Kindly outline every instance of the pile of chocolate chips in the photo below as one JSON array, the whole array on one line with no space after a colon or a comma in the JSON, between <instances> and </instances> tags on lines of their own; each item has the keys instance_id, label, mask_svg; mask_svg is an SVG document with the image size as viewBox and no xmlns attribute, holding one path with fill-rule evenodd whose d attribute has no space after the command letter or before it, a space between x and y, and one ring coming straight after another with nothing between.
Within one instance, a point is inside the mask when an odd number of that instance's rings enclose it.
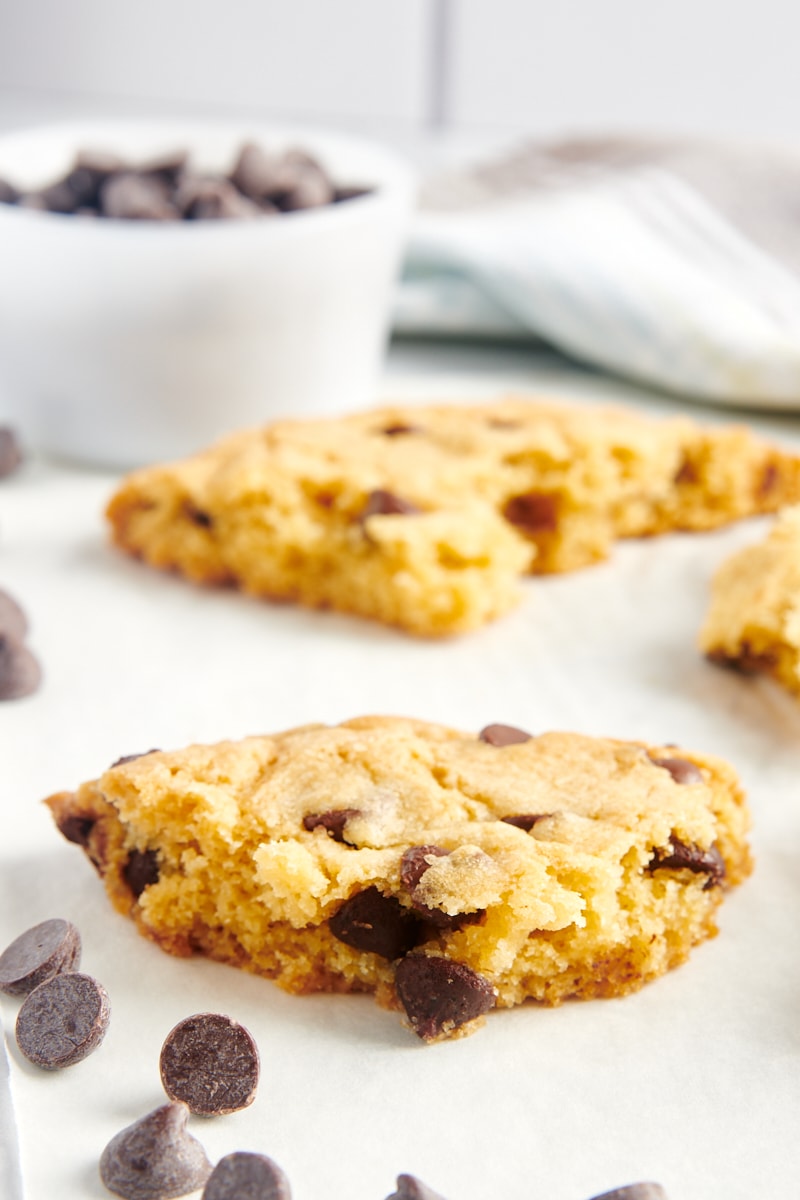
<instances>
[{"instance_id":1,"label":"pile of chocolate chips","mask_svg":"<svg viewBox=\"0 0 800 1200\"><path fill-rule=\"evenodd\" d=\"M228 173L205 173L192 168L187 151L182 150L136 166L112 153L80 150L67 174L37 191L23 191L0 177L0 203L55 213L128 220L172 221L218 219L250 219L331 205L370 193L371 187L336 184L318 159L300 148L270 153L252 141L242 144Z\"/></svg>"}]
</instances>

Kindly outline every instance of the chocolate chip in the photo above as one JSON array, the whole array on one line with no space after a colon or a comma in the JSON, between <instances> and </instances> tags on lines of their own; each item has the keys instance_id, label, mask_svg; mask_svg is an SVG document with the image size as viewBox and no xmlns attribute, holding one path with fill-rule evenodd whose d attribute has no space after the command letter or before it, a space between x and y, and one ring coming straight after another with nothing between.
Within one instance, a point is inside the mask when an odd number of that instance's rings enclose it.
<instances>
[{"instance_id":1,"label":"chocolate chip","mask_svg":"<svg viewBox=\"0 0 800 1200\"><path fill-rule=\"evenodd\" d=\"M704 890L721 883L726 875L725 863L716 845L706 850L695 844L688 844L672 836L670 840L670 848L657 848L647 868L652 871L660 868L675 869L687 869L693 872L707 874L709 878L705 885Z\"/></svg>"},{"instance_id":2,"label":"chocolate chip","mask_svg":"<svg viewBox=\"0 0 800 1200\"><path fill-rule=\"evenodd\" d=\"M422 845L409 848L401 857L400 874L402 886L409 892L414 909L425 921L439 929L456 930L468 925L481 923L485 917L485 908L465 913L450 914L440 909L430 907L415 895L415 890L420 880L431 864L425 861L427 856L445 857L449 852L433 845Z\"/></svg>"},{"instance_id":3,"label":"chocolate chip","mask_svg":"<svg viewBox=\"0 0 800 1200\"><path fill-rule=\"evenodd\" d=\"M129 855L126 863L122 870L122 876L133 894L137 899L147 887L159 881L159 868L157 854L152 848L143 851L133 850Z\"/></svg>"},{"instance_id":4,"label":"chocolate chip","mask_svg":"<svg viewBox=\"0 0 800 1200\"><path fill-rule=\"evenodd\" d=\"M90 976L73 971L53 976L41 983L28 995L19 1012L16 1024L16 1035L20 1052L34 1064L46 1069L64 1068L83 1060L101 1044L108 1026L110 1013L108 994L101 984Z\"/></svg>"},{"instance_id":5,"label":"chocolate chip","mask_svg":"<svg viewBox=\"0 0 800 1200\"><path fill-rule=\"evenodd\" d=\"M180 213L188 220L250 219L259 216L261 211L258 206L242 194L226 179L187 179L176 192L175 203Z\"/></svg>"},{"instance_id":6,"label":"chocolate chip","mask_svg":"<svg viewBox=\"0 0 800 1200\"><path fill-rule=\"evenodd\" d=\"M58 918L47 920L27 930L14 940L0 956L0 991L14 995L28 994L42 982L61 972L76 970L80 964L81 940L78 929L68 920Z\"/></svg>"},{"instance_id":7,"label":"chocolate chip","mask_svg":"<svg viewBox=\"0 0 800 1200\"><path fill-rule=\"evenodd\" d=\"M389 960L401 957L416 945L420 930L420 921L412 911L402 906L396 897L383 895L376 886L371 886L349 898L329 920L329 928L335 938L358 950L377 954Z\"/></svg>"},{"instance_id":8,"label":"chocolate chip","mask_svg":"<svg viewBox=\"0 0 800 1200\"><path fill-rule=\"evenodd\" d=\"M697 467L690 459L684 458L674 475L673 480L675 484L691 486L697 484L699 480L699 475Z\"/></svg>"},{"instance_id":9,"label":"chocolate chip","mask_svg":"<svg viewBox=\"0 0 800 1200\"><path fill-rule=\"evenodd\" d=\"M101 1180L108 1190L128 1200L164 1200L185 1195L202 1187L211 1174L212 1166L199 1142L186 1131L188 1110L184 1104L168 1104L157 1109L121 1131L109 1142L102 1154L99 1166Z\"/></svg>"},{"instance_id":10,"label":"chocolate chip","mask_svg":"<svg viewBox=\"0 0 800 1200\"><path fill-rule=\"evenodd\" d=\"M774 460L770 460L764 466L760 477L756 486L756 499L760 501L767 500L780 481L780 470L777 464Z\"/></svg>"},{"instance_id":11,"label":"chocolate chip","mask_svg":"<svg viewBox=\"0 0 800 1200\"><path fill-rule=\"evenodd\" d=\"M435 845L420 845L412 847L405 851L401 858L400 873L401 882L404 888L412 894L420 880L431 864L425 860L429 857L446 857L449 852Z\"/></svg>"},{"instance_id":12,"label":"chocolate chip","mask_svg":"<svg viewBox=\"0 0 800 1200\"><path fill-rule=\"evenodd\" d=\"M185 517L194 524L201 528L210 529L213 525L213 519L209 513L199 508L187 501L183 507Z\"/></svg>"},{"instance_id":13,"label":"chocolate chip","mask_svg":"<svg viewBox=\"0 0 800 1200\"><path fill-rule=\"evenodd\" d=\"M651 761L657 766L667 771L678 784L687 785L704 782L700 769L693 763L688 760L677 757L667 757L657 758L651 756Z\"/></svg>"},{"instance_id":14,"label":"chocolate chip","mask_svg":"<svg viewBox=\"0 0 800 1200\"><path fill-rule=\"evenodd\" d=\"M0 632L0 701L20 699L33 693L38 689L42 676L41 667L32 653L21 641Z\"/></svg>"},{"instance_id":15,"label":"chocolate chip","mask_svg":"<svg viewBox=\"0 0 800 1200\"><path fill-rule=\"evenodd\" d=\"M218 1162L206 1184L200 1200L291 1200L291 1192L286 1176L273 1160L264 1155L250 1152L237 1152L226 1155Z\"/></svg>"},{"instance_id":16,"label":"chocolate chip","mask_svg":"<svg viewBox=\"0 0 800 1200\"><path fill-rule=\"evenodd\" d=\"M723 650L712 650L707 653L707 658L716 665L727 668L745 675L755 674L762 671L769 671L776 665L777 657L774 653L769 651L755 652L747 639L743 639L739 652L735 654L730 654Z\"/></svg>"},{"instance_id":17,"label":"chocolate chip","mask_svg":"<svg viewBox=\"0 0 800 1200\"><path fill-rule=\"evenodd\" d=\"M155 177L143 175L132 171L124 171L106 178L99 189L99 202L102 215L109 218L131 220L166 220L175 218L177 214L175 207L170 201L168 187L164 182Z\"/></svg>"},{"instance_id":18,"label":"chocolate chip","mask_svg":"<svg viewBox=\"0 0 800 1200\"><path fill-rule=\"evenodd\" d=\"M0 177L0 203L10 204L13 205L18 201L20 194L16 188L4 179Z\"/></svg>"},{"instance_id":19,"label":"chocolate chip","mask_svg":"<svg viewBox=\"0 0 800 1200\"><path fill-rule=\"evenodd\" d=\"M359 518L364 521L373 516L380 515L413 515L421 511L416 505L384 489L377 489L369 493Z\"/></svg>"},{"instance_id":20,"label":"chocolate chip","mask_svg":"<svg viewBox=\"0 0 800 1200\"><path fill-rule=\"evenodd\" d=\"M591 1200L668 1200L666 1191L660 1184L643 1182L620 1187L591 1198Z\"/></svg>"},{"instance_id":21,"label":"chocolate chip","mask_svg":"<svg viewBox=\"0 0 800 1200\"><path fill-rule=\"evenodd\" d=\"M333 203L339 203L371 194L371 189L363 186L353 185L343 185L334 187L333 198Z\"/></svg>"},{"instance_id":22,"label":"chocolate chip","mask_svg":"<svg viewBox=\"0 0 800 1200\"><path fill-rule=\"evenodd\" d=\"M150 750L121 756L112 763L109 769L111 769L128 763L150 754L159 752L158 748L151 748Z\"/></svg>"},{"instance_id":23,"label":"chocolate chip","mask_svg":"<svg viewBox=\"0 0 800 1200\"><path fill-rule=\"evenodd\" d=\"M225 1014L201 1013L185 1018L171 1030L164 1042L160 1058L160 1073L163 1086L170 1099L185 1103L192 1113L205 1116L229 1114L247 1107L255 1099L260 1067L258 1050L254 1039L247 1029Z\"/></svg>"},{"instance_id":24,"label":"chocolate chip","mask_svg":"<svg viewBox=\"0 0 800 1200\"><path fill-rule=\"evenodd\" d=\"M6 636L18 642L22 641L28 632L28 623L24 611L11 595L4 591L0 590L0 636Z\"/></svg>"},{"instance_id":25,"label":"chocolate chip","mask_svg":"<svg viewBox=\"0 0 800 1200\"><path fill-rule=\"evenodd\" d=\"M518 814L506 816L501 818L503 822L521 829L527 832L531 830L538 820L552 814L543 813L538 814Z\"/></svg>"},{"instance_id":26,"label":"chocolate chip","mask_svg":"<svg viewBox=\"0 0 800 1200\"><path fill-rule=\"evenodd\" d=\"M6 426L0 426L0 479L9 475L22 463L23 455L16 436L13 430Z\"/></svg>"},{"instance_id":27,"label":"chocolate chip","mask_svg":"<svg viewBox=\"0 0 800 1200\"><path fill-rule=\"evenodd\" d=\"M558 527L558 515L557 496L547 493L531 492L510 498L503 507L503 515L508 522L525 533L532 534L555 531Z\"/></svg>"},{"instance_id":28,"label":"chocolate chip","mask_svg":"<svg viewBox=\"0 0 800 1200\"><path fill-rule=\"evenodd\" d=\"M397 1177L397 1190L386 1200L444 1200L441 1196L412 1175L402 1174Z\"/></svg>"},{"instance_id":29,"label":"chocolate chip","mask_svg":"<svg viewBox=\"0 0 800 1200\"><path fill-rule=\"evenodd\" d=\"M397 994L415 1033L424 1040L431 1041L488 1012L495 1004L496 993L489 981L467 966L444 957L415 954L404 958L396 965L395 980Z\"/></svg>"},{"instance_id":30,"label":"chocolate chip","mask_svg":"<svg viewBox=\"0 0 800 1200\"><path fill-rule=\"evenodd\" d=\"M533 735L512 726L501 724L490 724L482 729L478 736L480 740L496 747L503 747L513 744L522 743L532 739Z\"/></svg>"},{"instance_id":31,"label":"chocolate chip","mask_svg":"<svg viewBox=\"0 0 800 1200\"><path fill-rule=\"evenodd\" d=\"M330 810L322 813L308 814L303 818L303 826L305 830L312 831L317 828L322 828L337 842L346 843L345 828L348 821L353 817L360 815L360 810L353 808L347 808L336 810Z\"/></svg>"},{"instance_id":32,"label":"chocolate chip","mask_svg":"<svg viewBox=\"0 0 800 1200\"><path fill-rule=\"evenodd\" d=\"M421 432L420 426L397 422L381 428L379 432L385 436L392 437L413 434Z\"/></svg>"},{"instance_id":33,"label":"chocolate chip","mask_svg":"<svg viewBox=\"0 0 800 1200\"><path fill-rule=\"evenodd\" d=\"M63 836L69 841L87 849L92 831L96 824L96 818L90 815L69 814L57 822L58 827Z\"/></svg>"},{"instance_id":34,"label":"chocolate chip","mask_svg":"<svg viewBox=\"0 0 800 1200\"><path fill-rule=\"evenodd\" d=\"M249 142L242 145L230 175L231 181L243 195L255 200L260 200L271 196L276 188L278 170L275 158L270 156L257 144Z\"/></svg>"},{"instance_id":35,"label":"chocolate chip","mask_svg":"<svg viewBox=\"0 0 800 1200\"><path fill-rule=\"evenodd\" d=\"M289 212L324 206L334 202L334 191L331 183L324 172L316 165L298 165L290 186L285 190L278 203L282 211Z\"/></svg>"}]
</instances>

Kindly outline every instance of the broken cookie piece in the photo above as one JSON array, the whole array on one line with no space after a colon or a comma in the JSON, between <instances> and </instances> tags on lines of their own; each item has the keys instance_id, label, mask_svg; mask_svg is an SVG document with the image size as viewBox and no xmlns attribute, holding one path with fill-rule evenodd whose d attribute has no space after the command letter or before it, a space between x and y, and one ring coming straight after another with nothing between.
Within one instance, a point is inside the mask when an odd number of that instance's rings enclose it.
<instances>
[{"instance_id":1,"label":"broken cookie piece","mask_svg":"<svg viewBox=\"0 0 800 1200\"><path fill-rule=\"evenodd\" d=\"M566 999L616 996L630 992L685 960L693 946L716 932L715 913L726 891L750 872L747 807L734 772L724 761L678 749L564 733L526 734L520 729L489 737L410 719L365 716L334 727L311 725L278 734L135 757L118 762L97 779L47 800L58 826L95 863L115 908L133 917L141 932L175 955L199 952L273 979L290 993L370 991L382 1005L400 1010L410 1028L426 1043L470 1033L489 1012L531 999L554 1005Z\"/></svg>"},{"instance_id":2,"label":"broken cookie piece","mask_svg":"<svg viewBox=\"0 0 800 1200\"><path fill-rule=\"evenodd\" d=\"M177 570L195 583L234 584L252 595L367 616L426 637L472 630L514 607L524 574L574 570L608 557L614 540L680 530L705 530L800 499L800 458L762 442L744 427L701 428L684 417L656 420L631 411L513 398L476 406L395 407L326 420L286 421L234 435L193 458L136 472L125 479L107 509L115 545L155 567Z\"/></svg>"},{"instance_id":3,"label":"broken cookie piece","mask_svg":"<svg viewBox=\"0 0 800 1200\"><path fill-rule=\"evenodd\" d=\"M722 563L713 577L710 606L700 636L701 648L712 662L747 673L761 673L771 676L796 696L800 698L800 506L794 506L780 514L766 537L759 542L742 549Z\"/></svg>"}]
</instances>

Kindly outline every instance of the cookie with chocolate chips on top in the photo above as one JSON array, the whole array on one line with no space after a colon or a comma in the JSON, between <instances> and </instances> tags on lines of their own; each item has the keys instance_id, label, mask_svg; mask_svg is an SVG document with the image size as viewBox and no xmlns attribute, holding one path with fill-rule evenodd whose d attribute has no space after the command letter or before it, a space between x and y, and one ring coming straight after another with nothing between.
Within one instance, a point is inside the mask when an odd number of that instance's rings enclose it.
<instances>
[{"instance_id":1,"label":"cookie with chocolate chips on top","mask_svg":"<svg viewBox=\"0 0 800 1200\"><path fill-rule=\"evenodd\" d=\"M273 979L289 992L372 991L382 1005L400 1010L408 1027L426 1043L469 1033L492 1011L532 1000L555 1005L566 999L623 996L685 960L693 946L716 933L716 912L726 892L750 872L747 806L735 772L721 759L677 748L557 732L528 733L510 725L490 724L476 734L411 719L365 716L333 727L309 725L281 733L120 759L97 779L47 800L59 828L82 847L99 871L112 902L165 950L178 956L199 952Z\"/></svg>"}]
</instances>

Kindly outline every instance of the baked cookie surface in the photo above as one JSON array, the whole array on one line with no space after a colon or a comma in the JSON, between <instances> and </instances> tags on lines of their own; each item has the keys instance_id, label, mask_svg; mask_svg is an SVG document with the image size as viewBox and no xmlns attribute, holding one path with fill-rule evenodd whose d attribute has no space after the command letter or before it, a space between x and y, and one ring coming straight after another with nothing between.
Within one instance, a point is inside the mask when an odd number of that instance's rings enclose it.
<instances>
[{"instance_id":1,"label":"baked cookie surface","mask_svg":"<svg viewBox=\"0 0 800 1200\"><path fill-rule=\"evenodd\" d=\"M766 537L760 542L744 548L722 563L713 577L710 606L700 635L700 646L712 661L750 673L760 672L770 675L796 696L800 696L800 506L794 506L781 513Z\"/></svg>"},{"instance_id":2,"label":"baked cookie surface","mask_svg":"<svg viewBox=\"0 0 800 1200\"><path fill-rule=\"evenodd\" d=\"M282 422L234 435L193 458L136 472L123 481L106 510L116 545L154 566L175 569L197 583L233 583L252 595L357 613L428 637L474 629L511 608L519 598L523 574L572 570L606 558L616 538L650 535L672 530L704 530L800 499L800 459L762 442L742 426L702 428L685 418L653 419L632 411L511 398L489 404L465 406L389 407L335 419Z\"/></svg>"},{"instance_id":3,"label":"baked cookie surface","mask_svg":"<svg viewBox=\"0 0 800 1200\"><path fill-rule=\"evenodd\" d=\"M505 726L490 726L477 735L409 719L365 716L334 727L311 725L282 733L123 759L95 780L46 801L63 835L81 845L100 873L112 903L164 949L179 956L197 952L271 978L289 992L366 991L400 1011L424 1041L470 1031L486 1011L531 999L544 1002L624 995L683 961L694 944L716 933L715 913L726 889L750 873L747 805L734 773L724 761L676 749L563 733L528 734Z\"/></svg>"}]
</instances>

